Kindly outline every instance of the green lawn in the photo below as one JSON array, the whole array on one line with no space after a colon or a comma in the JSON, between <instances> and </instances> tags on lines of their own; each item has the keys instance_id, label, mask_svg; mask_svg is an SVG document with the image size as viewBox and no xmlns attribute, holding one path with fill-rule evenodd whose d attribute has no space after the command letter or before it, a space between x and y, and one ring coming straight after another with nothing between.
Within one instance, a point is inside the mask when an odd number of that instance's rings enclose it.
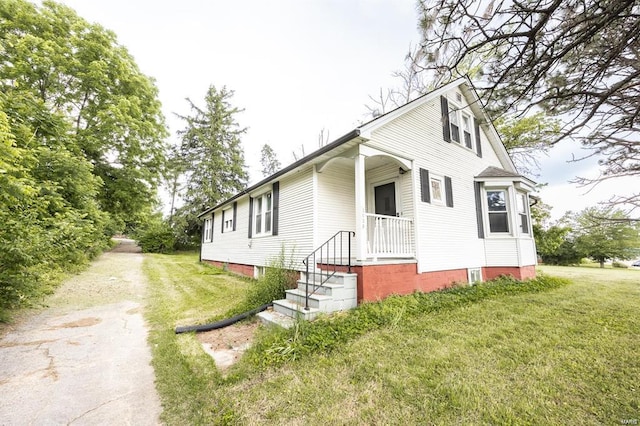
<instances>
[{"instance_id":1,"label":"green lawn","mask_svg":"<svg viewBox=\"0 0 640 426\"><path fill-rule=\"evenodd\" d=\"M148 256L146 265L154 289L149 317L153 325L154 363L165 408L164 419L168 424L223 423L256 424L594 424L615 424L640 418L638 378L640 374L638 343L640 336L640 271L584 268L539 268L547 273L571 278L572 284L547 291L494 296L472 303L444 307L428 314L408 315L396 309L392 323L351 340L335 351L308 355L279 367L260 369L245 361L229 377L223 377L200 348L193 336L174 336L170 330L185 317L194 318L194 303L214 315L241 299L244 282L224 275L201 275L194 259L187 256ZM190 279L194 280L195 293L216 292L216 297L191 298Z\"/></svg>"}]
</instances>

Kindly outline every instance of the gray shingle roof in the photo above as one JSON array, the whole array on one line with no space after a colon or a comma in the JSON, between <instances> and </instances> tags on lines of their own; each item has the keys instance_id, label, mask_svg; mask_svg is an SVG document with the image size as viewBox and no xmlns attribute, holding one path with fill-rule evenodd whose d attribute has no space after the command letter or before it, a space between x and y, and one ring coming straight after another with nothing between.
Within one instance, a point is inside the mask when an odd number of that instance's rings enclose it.
<instances>
[{"instance_id":1,"label":"gray shingle roof","mask_svg":"<svg viewBox=\"0 0 640 426\"><path fill-rule=\"evenodd\" d=\"M521 175L500 168L489 166L476 177L478 178L501 177L521 177Z\"/></svg>"}]
</instances>

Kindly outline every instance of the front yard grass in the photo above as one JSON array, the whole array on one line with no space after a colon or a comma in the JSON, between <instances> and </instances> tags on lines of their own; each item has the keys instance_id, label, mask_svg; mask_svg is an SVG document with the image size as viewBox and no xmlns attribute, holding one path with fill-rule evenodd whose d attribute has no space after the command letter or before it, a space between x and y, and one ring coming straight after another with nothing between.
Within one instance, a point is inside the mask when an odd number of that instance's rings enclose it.
<instances>
[{"instance_id":1,"label":"front yard grass","mask_svg":"<svg viewBox=\"0 0 640 426\"><path fill-rule=\"evenodd\" d=\"M183 263L198 271L197 259L177 256L148 256L147 264L152 296L149 317L153 327L154 363L165 410L162 418L169 424L401 424L618 424L640 418L637 379L640 375L640 357L637 344L640 334L640 271L606 270L606 275L593 268L539 268L550 274L568 276L573 283L547 291L501 295L463 304L446 306L428 313L409 315L394 302L393 321L353 339L331 351L310 354L277 367L258 368L252 362L241 362L229 376L222 376L192 335L174 336L173 328L183 316L193 317L200 303L189 296L191 284L205 294L208 285L218 297L203 297L202 317L215 316L241 300L244 281L227 276L185 275ZM158 308L166 313L157 316Z\"/></svg>"}]
</instances>

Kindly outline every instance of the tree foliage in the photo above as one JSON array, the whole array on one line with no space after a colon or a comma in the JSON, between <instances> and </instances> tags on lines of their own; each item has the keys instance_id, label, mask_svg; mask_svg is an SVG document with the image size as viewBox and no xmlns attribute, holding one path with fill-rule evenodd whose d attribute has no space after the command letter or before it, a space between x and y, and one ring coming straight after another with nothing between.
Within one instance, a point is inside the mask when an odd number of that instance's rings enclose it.
<instances>
[{"instance_id":1,"label":"tree foliage","mask_svg":"<svg viewBox=\"0 0 640 426\"><path fill-rule=\"evenodd\" d=\"M80 18L72 9L50 1L43 2L41 8L25 0L4 0L0 4L0 88L11 98L19 98L21 105L14 101L15 114L13 119L33 128L40 143L51 144L62 128L56 128L45 134L45 124L66 126L65 148L74 156L81 157L93 165L92 173L101 179L102 185L96 194L101 209L107 211L120 227L139 218L140 213L149 211L156 198L155 191L164 159L166 129L153 81L141 73L126 49L118 44L114 33ZM58 123L46 122L54 111L60 119Z\"/></svg>"},{"instance_id":2,"label":"tree foliage","mask_svg":"<svg viewBox=\"0 0 640 426\"><path fill-rule=\"evenodd\" d=\"M262 174L264 178L271 175L278 171L281 167L281 163L278 159L276 154L272 147L267 144L264 144L261 150L261 156Z\"/></svg>"},{"instance_id":3,"label":"tree foliage","mask_svg":"<svg viewBox=\"0 0 640 426\"><path fill-rule=\"evenodd\" d=\"M599 262L602 268L605 261L618 259L623 260L628 260L640 255L640 226L629 219L628 215L620 210L615 210L610 207L592 207L575 214L568 214L565 219L573 229L576 250L583 255Z\"/></svg>"},{"instance_id":4,"label":"tree foliage","mask_svg":"<svg viewBox=\"0 0 640 426\"><path fill-rule=\"evenodd\" d=\"M199 237L201 225L195 216L205 209L218 203L245 188L248 180L240 137L247 130L240 127L236 120L236 115L242 111L229 103L234 93L224 87L220 91L211 85L205 96L203 109L187 98L191 108L191 115L181 117L187 125L179 134L181 141L177 163L183 166L182 172L186 182L183 197L185 203L179 210L174 218L175 225L181 235L185 234L190 237Z\"/></svg>"},{"instance_id":5,"label":"tree foliage","mask_svg":"<svg viewBox=\"0 0 640 426\"><path fill-rule=\"evenodd\" d=\"M483 0L421 0L419 6L423 36L421 56L423 69L445 79L460 71L472 67L479 69L475 83L484 102L498 115L505 113L524 114L541 110L562 120L563 125L554 142L567 138L578 140L599 155L602 171L601 179L623 176L636 176L640 174L640 59L640 4L635 0L537 0L528 2ZM640 194L627 200L640 206Z\"/></svg>"},{"instance_id":6,"label":"tree foliage","mask_svg":"<svg viewBox=\"0 0 640 426\"><path fill-rule=\"evenodd\" d=\"M45 2L40 6L21 0L3 0L0 4L0 320L4 317L1 309L26 303L45 292L59 271L72 270L97 254L108 245L109 238L128 223L136 223L151 210L155 197L154 188L163 159L165 132L153 82L139 72L128 52L116 43L115 35L99 26L89 24L68 8L52 2Z\"/></svg>"}]
</instances>

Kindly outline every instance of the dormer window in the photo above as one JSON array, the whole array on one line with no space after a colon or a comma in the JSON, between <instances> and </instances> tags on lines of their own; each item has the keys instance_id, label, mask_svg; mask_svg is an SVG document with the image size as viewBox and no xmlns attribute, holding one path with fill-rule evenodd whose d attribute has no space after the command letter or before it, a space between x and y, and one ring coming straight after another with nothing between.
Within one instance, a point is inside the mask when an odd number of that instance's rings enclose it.
<instances>
[{"instance_id":1,"label":"dormer window","mask_svg":"<svg viewBox=\"0 0 640 426\"><path fill-rule=\"evenodd\" d=\"M464 143L467 148L473 149L472 132L472 125L471 118L467 113L462 113L463 135Z\"/></svg>"}]
</instances>

